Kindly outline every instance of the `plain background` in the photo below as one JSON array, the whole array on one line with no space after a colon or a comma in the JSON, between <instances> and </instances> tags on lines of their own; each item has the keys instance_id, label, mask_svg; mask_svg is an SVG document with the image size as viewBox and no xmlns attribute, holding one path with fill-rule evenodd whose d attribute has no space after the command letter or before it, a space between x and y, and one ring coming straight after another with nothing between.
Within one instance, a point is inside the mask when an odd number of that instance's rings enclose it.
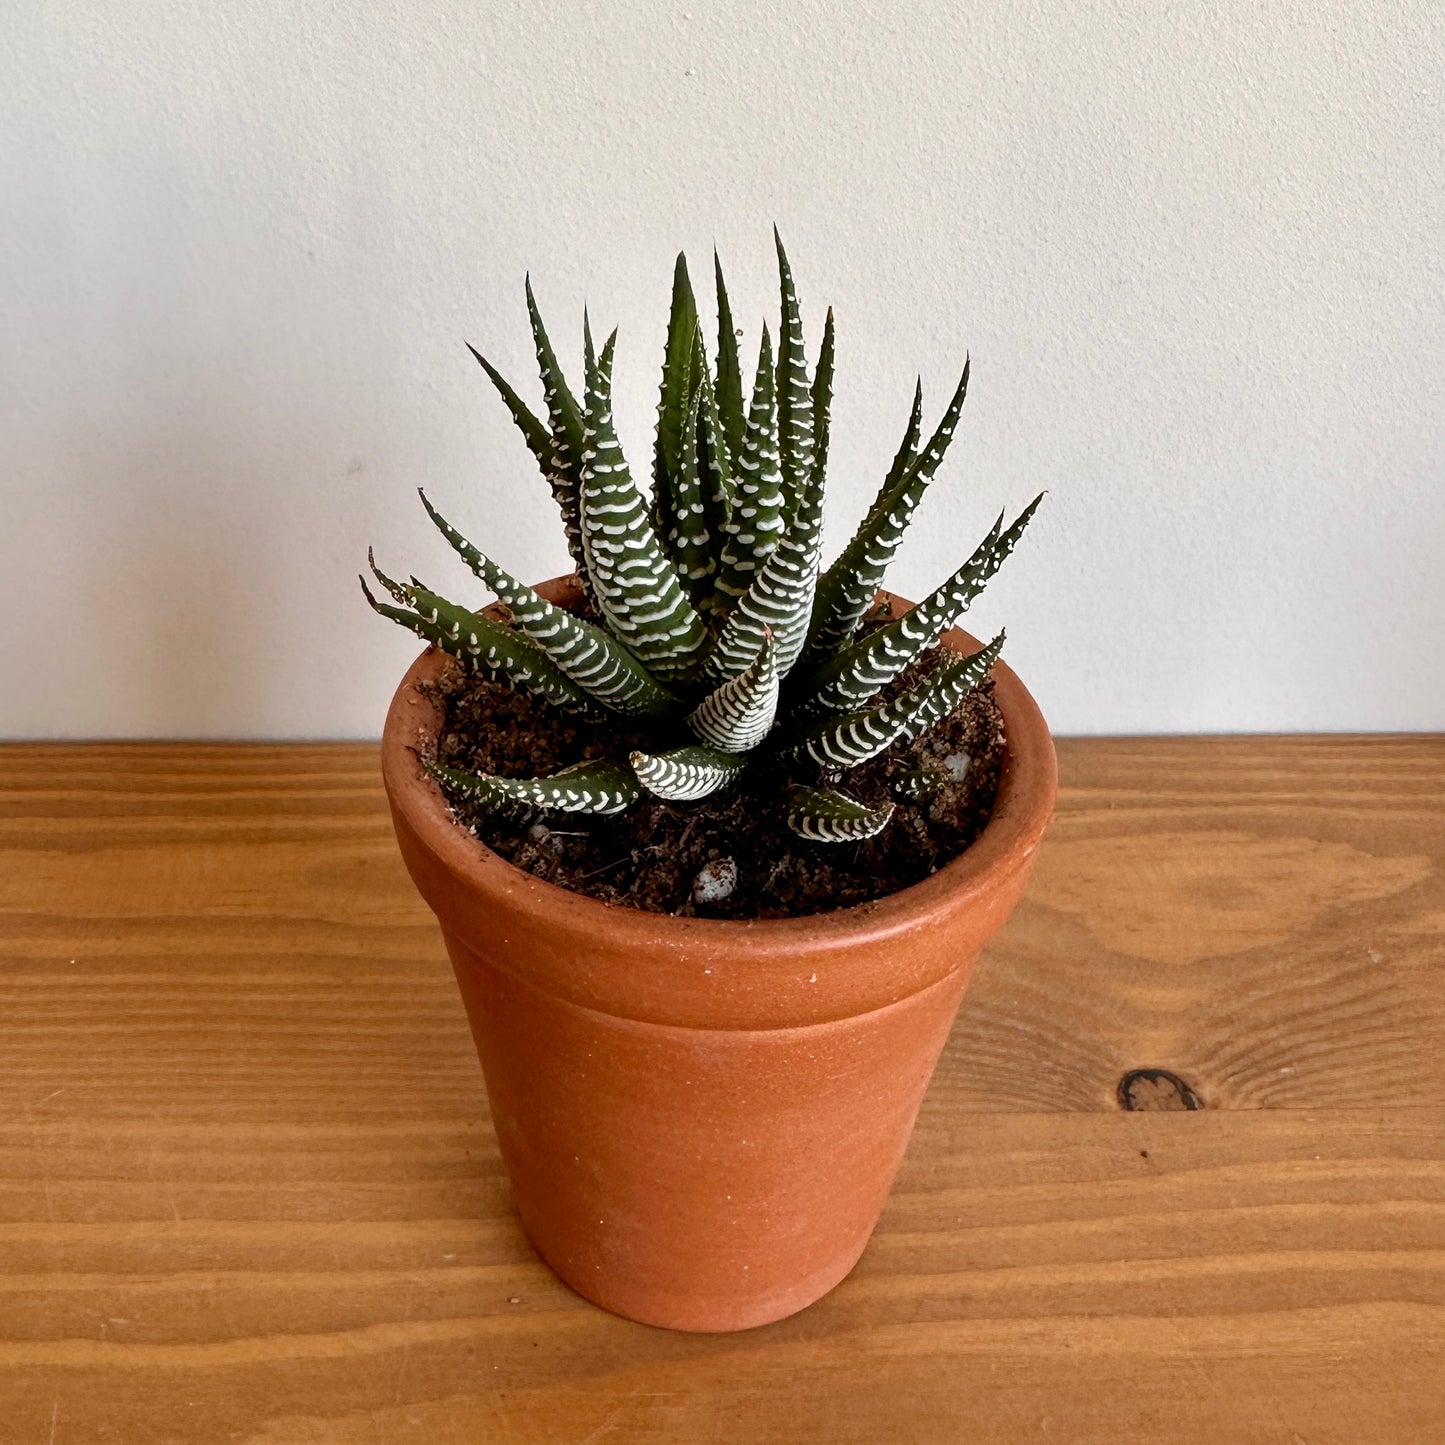
<instances>
[{"instance_id":1,"label":"plain background","mask_svg":"<svg viewBox=\"0 0 1445 1445\"><path fill-rule=\"evenodd\" d=\"M366 611L354 578L372 541L384 564L478 605L485 598L424 521L414 486L523 578L561 571L566 553L546 488L462 341L478 344L536 401L522 291L525 271L574 366L584 299L600 329L619 324L618 422L636 470L646 472L673 254L686 248L701 290L718 245L750 354L775 301L770 225L789 243L814 347L828 302L840 325L829 543L845 541L894 452L918 372L934 418L970 350L974 380L958 442L890 581L915 597L949 573L1000 510L1051 492L1031 534L972 613L974 632L1009 626L1009 652L1060 733L1444 728L1445 342L1445 11L1436 0L1224 0L1220 5L1037 3L548 4L7 2L0 10L0 582L0 735L17 736L371 737L416 641Z\"/></svg>"}]
</instances>

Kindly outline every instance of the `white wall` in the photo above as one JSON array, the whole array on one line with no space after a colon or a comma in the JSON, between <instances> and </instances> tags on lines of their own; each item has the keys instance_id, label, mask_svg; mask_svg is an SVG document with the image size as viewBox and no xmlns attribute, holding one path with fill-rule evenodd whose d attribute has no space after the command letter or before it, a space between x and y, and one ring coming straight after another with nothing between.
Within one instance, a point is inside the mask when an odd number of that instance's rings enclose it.
<instances>
[{"instance_id":1,"label":"white wall","mask_svg":"<svg viewBox=\"0 0 1445 1445\"><path fill-rule=\"evenodd\" d=\"M384 563L477 596L419 510L417 483L518 574L551 575L565 557L546 490L461 339L531 383L521 278L529 267L552 327L572 340L585 297L600 325L620 324L619 422L644 471L673 254L685 246L701 283L716 240L751 347L774 300L769 225L783 227L815 339L828 301L840 327L831 541L844 541L896 446L917 369L936 414L969 348L975 377L959 442L893 580L914 596L947 573L1001 508L1051 490L1036 529L974 611L975 631L1008 624L1010 652L1060 732L1443 728L1445 312L1445 14L1437 0L1225 0L1220 4L800 0L712 5L229 0L215 5L11 0L0 9L0 573L9 601L0 630L0 733L11 736L372 736L414 642L364 609L354 577L371 540Z\"/></svg>"}]
</instances>

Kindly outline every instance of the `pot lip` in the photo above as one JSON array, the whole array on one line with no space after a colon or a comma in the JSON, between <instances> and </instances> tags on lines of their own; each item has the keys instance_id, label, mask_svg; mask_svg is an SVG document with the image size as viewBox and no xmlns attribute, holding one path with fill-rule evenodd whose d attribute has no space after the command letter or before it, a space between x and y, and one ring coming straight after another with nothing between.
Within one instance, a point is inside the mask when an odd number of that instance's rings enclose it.
<instances>
[{"instance_id":1,"label":"pot lip","mask_svg":"<svg viewBox=\"0 0 1445 1445\"><path fill-rule=\"evenodd\" d=\"M457 823L439 786L419 766L413 751L434 744L441 722L440 708L421 690L452 663L449 654L429 645L406 672L390 705L381 742L383 779L393 808L403 815L416 839L459 884L486 896L503 896L510 908L547 919L549 926L584 935L604 928L618 944L655 948L661 935L689 945L734 949L745 942L748 954L796 954L799 947L877 941L933 923L983 897L1001 878L1029 865L1051 816L1057 788L1057 764L1052 740L1042 713L1016 673L1001 661L994 664L995 698L1005 721L1005 761L992 816L971 846L928 878L878 899L825 912L778 919L708 919L656 913L596 899L541 879L514 866ZM559 606L580 598L580 582L574 577L553 578L536 589ZM954 628L944 635L943 644L967 652L983 645L969 633ZM889 593L880 593L898 613L913 605Z\"/></svg>"}]
</instances>

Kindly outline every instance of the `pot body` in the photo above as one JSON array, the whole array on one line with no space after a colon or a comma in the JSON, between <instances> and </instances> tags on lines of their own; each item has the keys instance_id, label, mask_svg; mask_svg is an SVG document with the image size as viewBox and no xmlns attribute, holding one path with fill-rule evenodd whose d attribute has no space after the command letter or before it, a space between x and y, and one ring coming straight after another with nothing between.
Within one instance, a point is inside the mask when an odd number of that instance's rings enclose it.
<instances>
[{"instance_id":1,"label":"pot body","mask_svg":"<svg viewBox=\"0 0 1445 1445\"><path fill-rule=\"evenodd\" d=\"M401 850L412 877L441 922L485 1075L494 1123L522 1222L542 1257L578 1293L630 1319L687 1330L737 1330L783 1318L825 1294L851 1270L876 1223L979 951L1021 895L1055 795L1054 755L1044 722L1017 678L1000 664L994 672L1009 750L993 819L972 848L928 880L875 903L806 918L744 922L674 918L608 905L537 880L496 856L458 826L410 750L431 745L441 719L422 689L449 661L430 649L408 673L392 705L383 741L384 773ZM576 583L566 578L538 589L558 603L572 600ZM955 632L944 641L966 652L978 644Z\"/></svg>"}]
</instances>

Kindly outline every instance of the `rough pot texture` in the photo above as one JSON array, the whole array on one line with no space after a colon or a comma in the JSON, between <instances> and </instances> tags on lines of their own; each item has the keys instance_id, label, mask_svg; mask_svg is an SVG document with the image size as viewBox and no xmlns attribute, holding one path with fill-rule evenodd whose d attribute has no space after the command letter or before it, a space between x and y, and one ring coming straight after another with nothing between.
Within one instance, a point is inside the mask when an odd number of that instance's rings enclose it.
<instances>
[{"instance_id":1,"label":"rough pot texture","mask_svg":"<svg viewBox=\"0 0 1445 1445\"><path fill-rule=\"evenodd\" d=\"M808 917L748 922L677 918L608 905L542 881L499 858L453 821L445 798L418 767L414 751L433 747L441 712L422 690L450 661L430 648L407 673L390 708L383 739L383 772L402 854L416 886L439 918L480 1055L495 1127L523 1226L548 1264L581 1295L634 1320L698 1332L742 1329L780 1319L810 1304L848 1275L876 1223L979 951L1012 911L1024 888L1057 791L1054 749L1039 709L1011 669L995 665L995 695L1005 722L1007 755L993 818L972 848L927 880L871 904ZM561 578L538 589L555 603L575 601L575 580ZM979 643L955 630L944 644L971 652Z\"/></svg>"}]
</instances>

